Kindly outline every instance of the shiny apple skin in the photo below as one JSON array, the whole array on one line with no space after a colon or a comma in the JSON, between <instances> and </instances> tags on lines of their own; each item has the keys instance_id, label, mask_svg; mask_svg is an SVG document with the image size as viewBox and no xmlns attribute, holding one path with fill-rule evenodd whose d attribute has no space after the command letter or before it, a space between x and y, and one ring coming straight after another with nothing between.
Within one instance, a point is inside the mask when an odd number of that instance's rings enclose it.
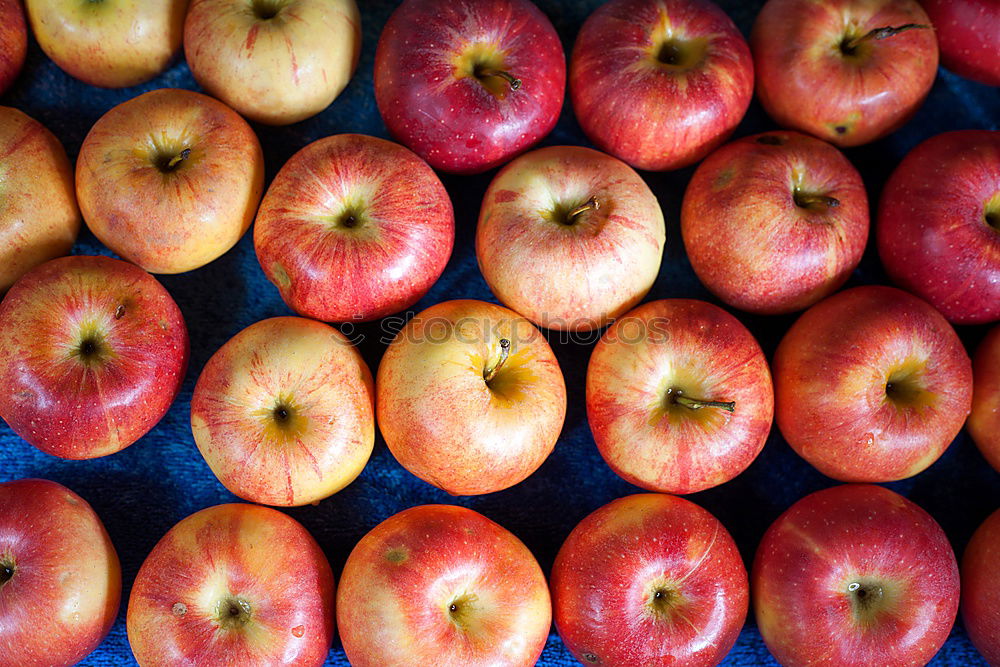
<instances>
[{"instance_id":1,"label":"shiny apple skin","mask_svg":"<svg viewBox=\"0 0 1000 667\"><path fill-rule=\"evenodd\" d=\"M637 168L656 171L677 169L697 162L725 140L742 120L751 101L754 83L753 62L748 45L731 19L711 0L613 0L600 6L585 22L577 38L570 61L570 89L573 108L585 134L598 147ZM674 40L706 40L706 53L692 64L665 65L658 58L661 48L672 35Z\"/></svg>"},{"instance_id":2,"label":"shiny apple skin","mask_svg":"<svg viewBox=\"0 0 1000 667\"><path fill-rule=\"evenodd\" d=\"M275 178L262 202L254 228L255 249L264 273L278 288L286 304L300 314L325 321L371 321L407 309L423 297L441 275L452 252L455 237L453 208L447 191L429 165L403 146L370 136L345 134L321 139L306 146L289 160Z\"/></svg>"},{"instance_id":3,"label":"shiny apple skin","mask_svg":"<svg viewBox=\"0 0 1000 667\"><path fill-rule=\"evenodd\" d=\"M550 454L560 434L566 411L566 390L560 366L543 335L528 320L503 307L475 300L457 300L440 303L414 316L395 337L381 360L376 379L376 406L378 423L387 445L400 464L421 479L454 495L484 494L508 488L530 476ZM499 362L502 339L510 340L510 355L489 384L483 374Z\"/></svg>"},{"instance_id":4,"label":"shiny apple skin","mask_svg":"<svg viewBox=\"0 0 1000 667\"><path fill-rule=\"evenodd\" d=\"M236 503L206 508L180 521L158 542L141 567L132 588L127 613L128 640L140 667L186 667L216 665L255 665L315 667L323 666L334 636L335 579L325 555L308 531L294 519L276 510L255 505ZM245 624L220 622L220 614L230 601L245 602L250 611L237 617Z\"/></svg>"},{"instance_id":5,"label":"shiny apple skin","mask_svg":"<svg viewBox=\"0 0 1000 667\"><path fill-rule=\"evenodd\" d=\"M551 624L551 601L542 570L526 546L507 530L473 510L449 505L422 505L401 512L380 523L360 541L349 556L342 575L337 600L337 622L347 658L354 667L382 667L386 665L435 665L439 667L529 667L535 665L544 647Z\"/></svg>"},{"instance_id":6,"label":"shiny apple skin","mask_svg":"<svg viewBox=\"0 0 1000 667\"><path fill-rule=\"evenodd\" d=\"M0 106L0 296L28 270L50 259L66 254L71 250L80 228L81 216L76 200L72 169L65 150L57 138L40 123L14 108Z\"/></svg>"},{"instance_id":7,"label":"shiny apple skin","mask_svg":"<svg viewBox=\"0 0 1000 667\"><path fill-rule=\"evenodd\" d=\"M848 159L830 144L796 132L778 131L742 138L719 148L698 167L685 192L681 216L681 230L688 257L700 281L724 302L741 310L761 314L782 314L805 309L842 286L861 260L868 237L869 223L868 200L862 179ZM836 198L837 205L797 205L796 193Z\"/></svg>"},{"instance_id":8,"label":"shiny apple skin","mask_svg":"<svg viewBox=\"0 0 1000 667\"><path fill-rule=\"evenodd\" d=\"M963 556L961 569L962 591L962 615L965 627L973 644L990 665L1000 665L1000 580L996 577L1000 568L1000 509L988 517L975 533L966 548Z\"/></svg>"},{"instance_id":9,"label":"shiny apple skin","mask_svg":"<svg viewBox=\"0 0 1000 667\"><path fill-rule=\"evenodd\" d=\"M773 387L767 362L755 338L736 318L717 306L698 300L672 299L649 302L628 313L607 330L593 351L587 371L586 398L588 420L601 456L620 477L647 490L686 494L702 490L727 482L746 469L764 447L773 418ZM709 401L735 402L734 413L718 407L691 408L670 403L670 397L677 391L688 397Z\"/></svg>"},{"instance_id":10,"label":"shiny apple skin","mask_svg":"<svg viewBox=\"0 0 1000 667\"><path fill-rule=\"evenodd\" d=\"M181 387L189 355L189 340L183 316L168 292L152 276L131 264L107 257L73 256L52 260L31 270L14 285L0 304L0 387L0 415L16 433L41 451L66 459L89 459L116 453L140 439L165 415ZM80 352L89 340L93 346L89 355Z\"/></svg>"},{"instance_id":11,"label":"shiny apple skin","mask_svg":"<svg viewBox=\"0 0 1000 667\"><path fill-rule=\"evenodd\" d=\"M101 644L115 622L119 607L121 591L121 574L118 556L101 520L85 500L69 489L55 482L38 479L24 479L0 484L0 565L13 570L13 575L0 586L0 664L21 667L69 667L81 661Z\"/></svg>"},{"instance_id":12,"label":"shiny apple skin","mask_svg":"<svg viewBox=\"0 0 1000 667\"><path fill-rule=\"evenodd\" d=\"M721 662L736 642L747 613L749 592L747 572L735 543L723 525L707 511L685 499L663 494L640 494L617 499L593 512L574 528L557 555L551 577L554 618L560 636L576 659L585 665L641 665L649 667L713 667Z\"/></svg>"},{"instance_id":13,"label":"shiny apple skin","mask_svg":"<svg viewBox=\"0 0 1000 667\"><path fill-rule=\"evenodd\" d=\"M665 240L664 216L658 202L642 178L622 161L589 148L573 146L546 147L521 156L503 168L490 184L482 203L476 238L476 252L479 266L488 285L500 301L541 327L561 330L587 331L603 327L638 304L651 288L659 271ZM586 203L593 196L600 208L581 213L571 225L561 222L566 212Z\"/></svg>"},{"instance_id":14,"label":"shiny apple skin","mask_svg":"<svg viewBox=\"0 0 1000 667\"><path fill-rule=\"evenodd\" d=\"M565 55L557 33L546 16L530 0L405 0L394 12L384 28L377 47L374 77L377 106L391 134L437 169L459 174L479 173L501 165L547 136L556 125L564 100L566 77ZM473 76L468 76L476 59L460 63L469 46L483 45L493 60L488 61L522 81L517 91L496 77L492 92Z\"/></svg>"},{"instance_id":15,"label":"shiny apple skin","mask_svg":"<svg viewBox=\"0 0 1000 667\"><path fill-rule=\"evenodd\" d=\"M317 502L339 491L358 476L369 459L374 443L374 389L371 374L359 352L341 333L329 325L298 317L277 317L258 322L240 332L212 356L199 377L191 402L191 423L196 444L215 475L231 492L246 500L269 505L294 506Z\"/></svg>"},{"instance_id":16,"label":"shiny apple skin","mask_svg":"<svg viewBox=\"0 0 1000 667\"><path fill-rule=\"evenodd\" d=\"M0 0L0 43L3 47L0 51L0 96L4 93L15 81L23 66L27 50L27 27L21 0Z\"/></svg>"},{"instance_id":17,"label":"shiny apple skin","mask_svg":"<svg viewBox=\"0 0 1000 667\"><path fill-rule=\"evenodd\" d=\"M99 2L72 0L26 0L27 13L35 36L43 51L62 69L72 76L91 85L107 88L122 88L136 85L152 79L167 68L181 44L184 19L189 0L103 0Z\"/></svg>"},{"instance_id":18,"label":"shiny apple skin","mask_svg":"<svg viewBox=\"0 0 1000 667\"><path fill-rule=\"evenodd\" d=\"M929 25L928 17L916 0L768 0L758 15L750 39L756 74L756 92L767 113L781 126L806 132L844 148L872 142L898 129L917 111L929 92L937 73L938 50L933 29L913 29L882 40L868 40L858 47L854 56L844 58L840 46L844 39L859 38L874 29L908 24Z\"/></svg>"},{"instance_id":19,"label":"shiny apple skin","mask_svg":"<svg viewBox=\"0 0 1000 667\"><path fill-rule=\"evenodd\" d=\"M264 169L262 149L252 129L237 113L211 97L187 90L160 89L139 96L110 109L90 130L81 148L76 171L77 194L84 219L95 236L117 254L151 272L163 274L179 273L199 268L224 254L241 238L253 221L263 190ZM156 162L180 157L187 148L192 152L171 171L164 174Z\"/></svg>"},{"instance_id":20,"label":"shiny apple skin","mask_svg":"<svg viewBox=\"0 0 1000 667\"><path fill-rule=\"evenodd\" d=\"M255 14L252 4L246 0L192 0L184 25L184 46L186 59L199 85L250 120L270 125L286 125L314 116L328 107L350 81L358 62L361 44L361 18L355 0L287 0L270 3L277 13L265 19Z\"/></svg>"},{"instance_id":21,"label":"shiny apple skin","mask_svg":"<svg viewBox=\"0 0 1000 667\"><path fill-rule=\"evenodd\" d=\"M1000 472L1000 325L990 331L977 350L973 362L973 378L974 384L972 406L966 425L970 434L985 458L996 470Z\"/></svg>"},{"instance_id":22,"label":"shiny apple skin","mask_svg":"<svg viewBox=\"0 0 1000 667\"><path fill-rule=\"evenodd\" d=\"M889 178L881 197L876 233L879 253L886 270L894 282L928 301L954 324L981 324L1000 320L1000 131L968 130L942 133L921 143L906 156Z\"/></svg>"},{"instance_id":23,"label":"shiny apple skin","mask_svg":"<svg viewBox=\"0 0 1000 667\"><path fill-rule=\"evenodd\" d=\"M1000 5L994 0L919 0L933 24L939 44L942 64L950 70L964 77L993 86L1000 86Z\"/></svg>"},{"instance_id":24,"label":"shiny apple skin","mask_svg":"<svg viewBox=\"0 0 1000 667\"><path fill-rule=\"evenodd\" d=\"M955 621L959 603L959 573L954 553L942 528L922 508L886 488L868 485L842 485L813 493L797 502L776 520L765 534L758 549L751 574L751 594L758 627L769 650L783 667L841 667L925 665L944 644ZM880 585L884 607L864 609L861 616L856 594L847 589L854 583L862 584L864 590Z\"/></svg>"}]
</instances>

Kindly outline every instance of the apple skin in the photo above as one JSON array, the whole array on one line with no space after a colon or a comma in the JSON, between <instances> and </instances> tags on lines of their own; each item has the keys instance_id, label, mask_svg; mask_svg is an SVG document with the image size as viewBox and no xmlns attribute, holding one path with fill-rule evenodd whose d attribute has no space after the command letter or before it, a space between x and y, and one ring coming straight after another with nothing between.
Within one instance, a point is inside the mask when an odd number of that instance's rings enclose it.
<instances>
[{"instance_id":1,"label":"apple skin","mask_svg":"<svg viewBox=\"0 0 1000 667\"><path fill-rule=\"evenodd\" d=\"M376 50L374 81L377 106L391 134L437 169L459 174L480 173L509 161L550 133L555 126L563 104L566 74L565 56L558 35L547 17L530 0L404 0L385 25ZM521 82L516 90L499 76L479 78L474 74L476 66L505 71Z\"/></svg>"},{"instance_id":2,"label":"apple skin","mask_svg":"<svg viewBox=\"0 0 1000 667\"><path fill-rule=\"evenodd\" d=\"M637 168L656 171L678 169L697 162L728 137L744 117L752 97L754 81L753 62L749 47L732 20L711 0L613 0L600 6L583 24L571 55L569 80L573 108L585 134L598 147Z\"/></svg>"},{"instance_id":3,"label":"apple skin","mask_svg":"<svg viewBox=\"0 0 1000 667\"><path fill-rule=\"evenodd\" d=\"M646 303L625 315L606 331L592 353L587 371L586 398L588 420L601 456L615 472L629 482L649 490L686 494L702 490L727 482L746 469L764 447L773 418L773 388L766 359L752 334L734 317L717 306L698 300L669 299ZM733 413L719 407L688 407L671 399L681 395L705 401L735 402Z\"/></svg>"},{"instance_id":4,"label":"apple skin","mask_svg":"<svg viewBox=\"0 0 1000 667\"><path fill-rule=\"evenodd\" d=\"M807 495L782 514L766 532L756 553L751 575L751 594L758 627L770 652L784 667L859 667L871 665L926 665L945 642L954 623L959 605L959 573L954 553L942 528L922 508L886 488L868 485L842 485Z\"/></svg>"},{"instance_id":5,"label":"apple skin","mask_svg":"<svg viewBox=\"0 0 1000 667\"><path fill-rule=\"evenodd\" d=\"M296 317L277 317L258 322L238 333L210 358L197 381L191 404L191 423L196 444L215 475L233 494L250 501L269 505L291 506L315 503L342 489L359 475L370 457L374 443L374 390L371 374L357 349L337 330L323 323Z\"/></svg>"},{"instance_id":6,"label":"apple skin","mask_svg":"<svg viewBox=\"0 0 1000 667\"><path fill-rule=\"evenodd\" d=\"M95 236L117 254L153 273L170 274L194 270L214 260L230 249L250 227L262 196L264 175L263 154L254 130L234 111L211 97L186 90L159 88L111 108L90 130L81 148L76 171L77 194L84 219Z\"/></svg>"},{"instance_id":7,"label":"apple skin","mask_svg":"<svg viewBox=\"0 0 1000 667\"><path fill-rule=\"evenodd\" d=\"M739 139L718 149L700 165L686 188L681 215L681 230L688 257L700 281L724 302L745 311L761 314L782 314L806 309L844 284L861 260L869 233L868 199L862 179L848 159L833 146L812 137L793 132L770 132ZM837 204L824 200L831 196Z\"/></svg>"},{"instance_id":8,"label":"apple skin","mask_svg":"<svg viewBox=\"0 0 1000 667\"><path fill-rule=\"evenodd\" d=\"M967 421L967 429L985 458L996 470L1000 472L1000 325L990 331L977 349L973 363L973 396L971 412Z\"/></svg>"},{"instance_id":9,"label":"apple skin","mask_svg":"<svg viewBox=\"0 0 1000 667\"><path fill-rule=\"evenodd\" d=\"M0 236L0 296L28 270L50 259L66 254L71 250L80 228L81 216L76 200L72 169L65 150L57 138L40 123L14 108L0 106Z\"/></svg>"},{"instance_id":10,"label":"apple skin","mask_svg":"<svg viewBox=\"0 0 1000 667\"><path fill-rule=\"evenodd\" d=\"M386 444L401 465L418 477L454 495L485 494L511 487L531 475L551 453L560 433L566 413L566 390L560 367L545 338L528 320L501 306L474 300L459 300L440 303L425 310L408 321L384 353L376 378L376 417ZM489 383L484 379L488 370L496 368L502 358L502 339L510 341L509 356Z\"/></svg>"},{"instance_id":11,"label":"apple skin","mask_svg":"<svg viewBox=\"0 0 1000 667\"><path fill-rule=\"evenodd\" d=\"M964 77L993 86L1000 86L1000 6L993 0L919 0L934 26L940 48L942 64L950 70Z\"/></svg>"},{"instance_id":12,"label":"apple skin","mask_svg":"<svg viewBox=\"0 0 1000 667\"><path fill-rule=\"evenodd\" d=\"M0 43L3 47L0 51L0 96L13 84L21 70L25 61L27 49L27 27L21 0L0 0Z\"/></svg>"},{"instance_id":13,"label":"apple skin","mask_svg":"<svg viewBox=\"0 0 1000 667\"><path fill-rule=\"evenodd\" d=\"M659 272L665 239L664 215L655 196L640 176L622 161L589 148L573 146L546 147L521 156L503 168L492 181L482 203L476 238L476 253L480 269L491 290L501 302L542 327L560 330L585 331L601 328L639 303L651 288ZM594 197L599 207L571 218L568 214Z\"/></svg>"},{"instance_id":14,"label":"apple skin","mask_svg":"<svg viewBox=\"0 0 1000 667\"><path fill-rule=\"evenodd\" d=\"M756 92L767 113L781 126L806 132L842 147L866 144L897 130L918 110L929 92L937 73L938 51L933 29L912 29L884 39L863 41L850 56L841 51L841 43L862 37L874 29L912 24L929 25L930 21L916 0L768 0L758 15L750 39L756 74Z\"/></svg>"},{"instance_id":15,"label":"apple skin","mask_svg":"<svg viewBox=\"0 0 1000 667\"><path fill-rule=\"evenodd\" d=\"M407 309L423 297L444 271L454 244L454 214L449 195L435 173L422 159L398 144L372 137L352 133L323 138L298 151L282 168L264 196L254 227L256 253L267 278L278 287L285 302L299 314L326 321L353 321L374 320Z\"/></svg>"},{"instance_id":16,"label":"apple skin","mask_svg":"<svg viewBox=\"0 0 1000 667\"><path fill-rule=\"evenodd\" d=\"M133 585L127 612L128 640L140 667L187 667L191 665L281 665L315 667L323 665L334 636L335 581L329 563L316 541L300 523L277 510L249 504L235 503L206 508L180 521L159 541L143 563Z\"/></svg>"},{"instance_id":17,"label":"apple skin","mask_svg":"<svg viewBox=\"0 0 1000 667\"><path fill-rule=\"evenodd\" d=\"M930 302L949 320L958 324L980 324L1000 320L1000 131L968 130L943 133L922 142L907 155L889 178L881 196L876 232L878 251L887 272L894 282Z\"/></svg>"},{"instance_id":18,"label":"apple skin","mask_svg":"<svg viewBox=\"0 0 1000 667\"><path fill-rule=\"evenodd\" d=\"M353 667L381 667L385 665L435 665L439 667L525 667L536 664L546 642L551 622L550 595L540 566L525 545L507 530L471 509L448 505L422 505L405 510L381 522L355 546L344 567L337 599L337 622L345 653Z\"/></svg>"},{"instance_id":19,"label":"apple skin","mask_svg":"<svg viewBox=\"0 0 1000 667\"><path fill-rule=\"evenodd\" d=\"M354 0L252 0L248 11L248 0L192 0L184 23L184 50L191 72L201 87L251 120L270 125L286 125L314 116L328 107L347 85L357 66L361 45L360 14Z\"/></svg>"},{"instance_id":20,"label":"apple skin","mask_svg":"<svg viewBox=\"0 0 1000 667\"><path fill-rule=\"evenodd\" d=\"M809 309L796 321L779 344L772 363L778 427L792 448L822 473L837 480L853 482L889 482L913 476L933 464L956 437L970 411L972 395L972 364L959 338L947 321L927 303L899 289L882 286L864 286L837 293Z\"/></svg>"},{"instance_id":21,"label":"apple skin","mask_svg":"<svg viewBox=\"0 0 1000 667\"><path fill-rule=\"evenodd\" d=\"M134 265L107 257L73 256L51 260L28 272L14 285L0 304L0 387L0 415L16 433L41 451L66 459L89 459L116 453L140 439L165 415L180 389L188 363L189 339L183 316L168 292L154 278Z\"/></svg>"},{"instance_id":22,"label":"apple skin","mask_svg":"<svg viewBox=\"0 0 1000 667\"><path fill-rule=\"evenodd\" d=\"M554 618L560 637L581 664L689 667L715 667L735 645L747 613L749 592L747 572L735 543L723 525L707 511L685 499L663 494L639 494L617 499L590 514L574 528L556 557L551 576Z\"/></svg>"},{"instance_id":23,"label":"apple skin","mask_svg":"<svg viewBox=\"0 0 1000 667\"><path fill-rule=\"evenodd\" d=\"M150 80L166 69L181 45L183 26L188 0L114 0L102 2L70 0L26 0L26 8L33 32L43 51L62 69L72 76L91 85L107 88L119 88L133 86Z\"/></svg>"},{"instance_id":24,"label":"apple skin","mask_svg":"<svg viewBox=\"0 0 1000 667\"><path fill-rule=\"evenodd\" d=\"M56 482L38 479L24 479L0 484L0 651L0 664L21 667L68 667L81 661L101 644L115 622L119 607L121 591L121 571L117 553L99 517L83 498Z\"/></svg>"},{"instance_id":25,"label":"apple skin","mask_svg":"<svg viewBox=\"0 0 1000 667\"><path fill-rule=\"evenodd\" d=\"M966 548L963 556L961 569L962 595L961 609L965 627L973 644L990 665L1000 665L1000 582L996 575L1000 567L1000 509L988 517L975 533Z\"/></svg>"}]
</instances>

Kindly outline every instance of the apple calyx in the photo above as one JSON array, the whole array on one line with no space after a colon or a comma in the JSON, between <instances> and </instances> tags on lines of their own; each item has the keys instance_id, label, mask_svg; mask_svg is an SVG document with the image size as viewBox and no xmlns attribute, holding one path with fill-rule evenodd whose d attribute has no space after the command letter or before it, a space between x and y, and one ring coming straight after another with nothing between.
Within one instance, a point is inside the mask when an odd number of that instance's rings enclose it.
<instances>
[{"instance_id":1,"label":"apple calyx","mask_svg":"<svg viewBox=\"0 0 1000 667\"><path fill-rule=\"evenodd\" d=\"M798 207L809 210L823 210L840 206L840 201L833 197L818 194L802 192L797 189L793 192L793 198L794 202Z\"/></svg>"},{"instance_id":2,"label":"apple calyx","mask_svg":"<svg viewBox=\"0 0 1000 667\"><path fill-rule=\"evenodd\" d=\"M565 219L564 224L569 225L573 225L579 216L588 211L598 211L600 208L600 203L596 196L591 196L585 203L578 206L568 212Z\"/></svg>"},{"instance_id":3,"label":"apple calyx","mask_svg":"<svg viewBox=\"0 0 1000 667\"><path fill-rule=\"evenodd\" d=\"M252 608L248 601L237 596L220 599L216 606L216 621L221 628L228 630L239 630L248 624L251 619L252 613Z\"/></svg>"},{"instance_id":4,"label":"apple calyx","mask_svg":"<svg viewBox=\"0 0 1000 667\"><path fill-rule=\"evenodd\" d=\"M522 80L504 70L482 66L477 66L474 71L475 77L481 80L485 78L498 77L506 81L512 91L518 90L522 85Z\"/></svg>"},{"instance_id":5,"label":"apple calyx","mask_svg":"<svg viewBox=\"0 0 1000 667\"><path fill-rule=\"evenodd\" d=\"M484 369L483 374L484 381L488 384L495 378L497 374L509 357L510 346L511 344L509 339L501 339L499 342L501 350L499 360L491 367Z\"/></svg>"},{"instance_id":6,"label":"apple calyx","mask_svg":"<svg viewBox=\"0 0 1000 667\"><path fill-rule=\"evenodd\" d=\"M682 390L672 388L667 390L667 399L669 403L680 405L693 410L699 410L705 408L719 408L727 411L731 413L735 411L735 401L717 401L698 399L683 395Z\"/></svg>"},{"instance_id":7,"label":"apple calyx","mask_svg":"<svg viewBox=\"0 0 1000 667\"><path fill-rule=\"evenodd\" d=\"M914 29L930 29L930 25L910 23L894 27L890 26L876 28L861 36L850 38L846 38L840 45L841 51L846 55L854 55L858 46L864 42L872 40L882 40L902 33Z\"/></svg>"}]
</instances>

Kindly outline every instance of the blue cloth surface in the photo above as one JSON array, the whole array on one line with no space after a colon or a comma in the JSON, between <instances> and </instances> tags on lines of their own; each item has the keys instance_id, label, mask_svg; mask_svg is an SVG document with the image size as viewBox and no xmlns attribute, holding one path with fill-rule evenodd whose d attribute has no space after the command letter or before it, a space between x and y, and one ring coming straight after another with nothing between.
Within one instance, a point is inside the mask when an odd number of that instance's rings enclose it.
<instances>
[{"instance_id":1,"label":"blue cloth surface","mask_svg":"<svg viewBox=\"0 0 1000 667\"><path fill-rule=\"evenodd\" d=\"M291 313L258 267L249 233L230 253L200 270L161 278L186 316L191 338L191 363L178 399L162 422L138 443L113 456L91 461L68 462L37 452L0 422L0 481L34 476L64 483L87 499L103 518L122 560L124 589L120 618L104 644L81 664L95 666L134 664L125 633L125 606L137 569L159 538L180 519L202 508L236 500L215 478L194 446L188 419L192 388L206 360L230 337L257 320ZM616 476L599 457L586 421L583 383L592 344L563 343L553 334L551 341L565 375L568 392L568 416L555 452L534 475L514 488L490 495L455 499L419 480L398 465L380 437L369 463L357 482L317 506L289 510L320 542L338 575L353 545L378 522L408 507L431 502L456 503L476 509L511 530L528 545L548 573L560 544L579 520L610 500L639 491ZM689 497L715 514L732 533L748 566L764 530L786 508L806 494L834 484L794 454L775 428L760 457L737 480ZM89 128L107 109L142 92L161 87L198 88L182 58L154 81L132 89L108 91L88 86L61 72L32 41L27 65L16 85L0 102L20 108L52 129L74 159ZM888 175L906 152L923 139L945 130L971 128L999 129L1000 95L997 89L975 84L942 69L927 102L907 126L880 142L846 151L863 175L873 205ZM1000 476L989 467L964 431L935 465L910 480L888 485L923 506L942 524L959 556L976 526L1000 504ZM332 106L316 117L286 128L256 127L265 150L268 180L294 152L316 139L336 133L356 132L388 137L373 95L373 62L378 36L397 0L360 0L365 38L360 66L352 82ZM443 276L413 312L443 300L461 297L495 301L476 266L473 235L481 199L493 173L470 177L442 177L455 203L457 230L455 250ZM648 298L691 297L717 302L699 283L686 259L679 231L679 210L684 189L693 169L643 175L662 204L667 222L667 245L661 272ZM581 24L601 0L536 0L556 26L568 53ZM725 665L775 665L750 618ZM983 665L959 623L932 665ZM759 339L769 357L793 318L738 315ZM344 328L355 339L374 372L388 337L377 323ZM543 144L587 144L566 101L559 125ZM747 35L762 0L724 0L720 3ZM887 283L871 243L850 284ZM776 127L755 101L735 136L742 136ZM553 632L539 664L549 666L577 664ZM86 230L74 250L79 254L109 254ZM971 351L985 333L986 327L964 328L959 332ZM327 665L348 664L336 642Z\"/></svg>"}]
</instances>

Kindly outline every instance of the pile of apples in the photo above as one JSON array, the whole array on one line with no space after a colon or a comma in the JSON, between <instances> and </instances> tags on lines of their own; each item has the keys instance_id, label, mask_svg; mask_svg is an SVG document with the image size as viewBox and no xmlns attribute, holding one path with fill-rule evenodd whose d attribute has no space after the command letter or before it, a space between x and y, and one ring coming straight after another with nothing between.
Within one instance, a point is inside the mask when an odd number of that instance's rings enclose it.
<instances>
[{"instance_id":1,"label":"pile of apples","mask_svg":"<svg viewBox=\"0 0 1000 667\"><path fill-rule=\"evenodd\" d=\"M1000 666L1000 511L981 525L959 565L943 530L924 509L878 484L908 478L934 464L965 424L988 461L1000 471L1000 326L991 331L972 361L952 326L1000 321L1000 132L971 129L930 137L901 161L881 193L874 233L878 254L894 284L839 290L858 265L869 237L869 201L862 178L839 149L872 142L904 125L927 97L940 64L989 85L1000 86L1000 4L986 0L767 0L747 43L727 15L708 0L609 0L586 20L568 60L550 20L529 0L403 0L381 32L374 69L374 99L395 142L351 133L325 137L298 150L265 189L264 154L251 124L291 124L325 110L351 79L360 53L360 14L353 0L0 0L0 92L12 84L24 60L29 23L44 53L68 73L98 87L129 87L162 73L180 47L204 94L172 88L147 92L108 111L87 134L74 169L56 136L17 109L0 109L0 417L28 443L59 458L88 459L114 454L141 439L171 408L188 366L189 338L183 314L154 275L192 271L224 255L250 228L261 269L296 315L258 321L225 343L200 370L189 414L194 441L221 484L246 502L209 507L182 520L151 551L132 585L127 614L128 639L139 665L323 665L337 629L352 665L532 665L539 658L553 620L568 649L584 666L715 665L724 659L742 629L750 603L768 649L782 665L915 665L927 663L947 639L962 600L968 634L989 662ZM554 449L567 413L566 384L544 330L580 336L602 331L586 372L586 413L597 447L613 472L648 492L619 499L585 517L561 548L548 581L532 554L513 534L473 510L449 505L414 506L377 525L354 548L338 581L314 537L279 508L319 502L350 484L367 465L379 429L396 460L424 481L457 496L497 492L530 477ZM54 481L20 480L0 484L0 666L73 665L99 646L116 618L122 588L118 556L101 521L84 499ZM809 495L790 507L763 536L749 576L730 533L712 514L680 496L727 483L746 469L763 447L774 422L797 454L841 485ZM499 167L482 203L474 241L479 267L500 305L470 299L441 302L411 317L389 345L375 374L334 323L373 321L405 311L428 292L452 255L456 225L451 200L435 171L473 175ZM636 170L672 170L698 163L681 206L682 241L695 273L718 300L740 312L771 315L802 312L769 360L739 317L719 306L688 298L642 302L660 271L666 238L661 204ZM555 128L568 82L572 110L594 147L533 147ZM730 141L755 92L780 129ZM120 259L69 255L82 223Z\"/></svg>"}]
</instances>

